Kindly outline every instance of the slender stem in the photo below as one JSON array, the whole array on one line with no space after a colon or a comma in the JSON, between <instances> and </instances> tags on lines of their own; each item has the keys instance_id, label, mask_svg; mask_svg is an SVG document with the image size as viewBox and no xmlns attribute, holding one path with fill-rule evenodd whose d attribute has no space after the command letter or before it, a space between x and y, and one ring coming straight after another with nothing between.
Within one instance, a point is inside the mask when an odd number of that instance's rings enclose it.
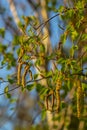
<instances>
[{"instance_id":1,"label":"slender stem","mask_svg":"<svg viewBox=\"0 0 87 130\"><path fill-rule=\"evenodd\" d=\"M52 76L47 76L49 77L45 77L35 80L31 80L26 83L28 83L37 82L44 79L50 78ZM18 86L16 87L11 89L7 92L4 92L0 93L0 96L10 92L15 90L21 87L22 86ZM7 80L6 82L8 82ZM26 86L25 87L26 89Z\"/></svg>"},{"instance_id":2,"label":"slender stem","mask_svg":"<svg viewBox=\"0 0 87 130\"><path fill-rule=\"evenodd\" d=\"M60 13L55 14L55 15L48 19L44 22L39 25L39 26L34 29L38 30L41 26L44 26L50 21L56 17L62 14L67 12L67 11L71 9L76 10L78 10L74 7L72 8L65 8L65 10ZM84 6L84 8L87 8L87 6Z\"/></svg>"}]
</instances>

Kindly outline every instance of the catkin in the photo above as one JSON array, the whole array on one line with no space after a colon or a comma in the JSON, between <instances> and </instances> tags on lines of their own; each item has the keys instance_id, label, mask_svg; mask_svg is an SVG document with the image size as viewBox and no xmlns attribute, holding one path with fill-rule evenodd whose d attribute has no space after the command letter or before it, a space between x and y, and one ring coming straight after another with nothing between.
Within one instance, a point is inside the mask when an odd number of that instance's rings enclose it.
<instances>
[{"instance_id":1,"label":"catkin","mask_svg":"<svg viewBox=\"0 0 87 130\"><path fill-rule=\"evenodd\" d=\"M61 80L59 79L57 80L56 93L56 102L57 102L56 106L56 110L59 111L60 105L60 92L61 84Z\"/></svg>"},{"instance_id":2,"label":"catkin","mask_svg":"<svg viewBox=\"0 0 87 130\"><path fill-rule=\"evenodd\" d=\"M22 76L22 86L25 87L25 78L29 69L29 65L26 65L24 69L24 72Z\"/></svg>"},{"instance_id":3,"label":"catkin","mask_svg":"<svg viewBox=\"0 0 87 130\"><path fill-rule=\"evenodd\" d=\"M25 51L23 47L21 47L20 56L19 54L18 62L22 61L22 57L23 57Z\"/></svg>"},{"instance_id":4,"label":"catkin","mask_svg":"<svg viewBox=\"0 0 87 130\"><path fill-rule=\"evenodd\" d=\"M20 85L21 81L21 71L23 62L21 62L18 64L18 68L17 79L17 84Z\"/></svg>"}]
</instances>

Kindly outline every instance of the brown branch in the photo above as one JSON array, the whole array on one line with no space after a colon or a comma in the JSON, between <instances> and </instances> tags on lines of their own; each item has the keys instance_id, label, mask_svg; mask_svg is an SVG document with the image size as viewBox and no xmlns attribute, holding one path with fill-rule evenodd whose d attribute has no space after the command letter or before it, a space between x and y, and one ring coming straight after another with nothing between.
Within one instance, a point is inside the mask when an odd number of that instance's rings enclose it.
<instances>
[{"instance_id":1,"label":"brown branch","mask_svg":"<svg viewBox=\"0 0 87 130\"><path fill-rule=\"evenodd\" d=\"M52 78L52 76L47 76L49 77L45 77L39 78L41 79L27 81L27 85L29 83L36 82L40 81L44 79ZM21 87L22 86L18 86L16 87L12 89L11 89L7 92L0 93L0 96L10 92L15 90ZM76 75L87 76L87 74L78 73L74 73L69 75ZM83 82L87 84L87 81L81 81ZM1 83L8 82L10 81L3 81L5 82L1 82ZM26 88L26 87L27 86L23 87Z\"/></svg>"},{"instance_id":2,"label":"brown branch","mask_svg":"<svg viewBox=\"0 0 87 130\"><path fill-rule=\"evenodd\" d=\"M7 66L7 64L3 64L5 65L0 66L0 69L2 69Z\"/></svg>"},{"instance_id":3,"label":"brown branch","mask_svg":"<svg viewBox=\"0 0 87 130\"><path fill-rule=\"evenodd\" d=\"M71 9L76 10L78 10L74 7L72 8L65 8L65 10L60 13L55 14L55 15L48 19L44 22L39 25L39 26L34 29L38 30L41 26L45 26L49 21L62 14L67 12L67 11ZM84 6L84 8L87 8L87 6Z\"/></svg>"},{"instance_id":4,"label":"brown branch","mask_svg":"<svg viewBox=\"0 0 87 130\"><path fill-rule=\"evenodd\" d=\"M51 20L60 15L60 13L57 13L57 14L48 19L44 22L39 25L39 26L34 29L38 30L41 26L44 26Z\"/></svg>"},{"instance_id":5,"label":"brown branch","mask_svg":"<svg viewBox=\"0 0 87 130\"><path fill-rule=\"evenodd\" d=\"M9 90L8 92L4 92L0 93L0 96L8 93L12 91L17 89L18 88L22 86L18 86L14 88Z\"/></svg>"},{"instance_id":6,"label":"brown branch","mask_svg":"<svg viewBox=\"0 0 87 130\"><path fill-rule=\"evenodd\" d=\"M1 82L0 83L1 84L6 82L10 82L8 81L3 81L3 78Z\"/></svg>"},{"instance_id":7,"label":"brown branch","mask_svg":"<svg viewBox=\"0 0 87 130\"><path fill-rule=\"evenodd\" d=\"M16 9L14 0L8 0L8 1L10 8L11 11L13 16L14 20L16 23L17 25L20 21L20 17L19 19L17 11Z\"/></svg>"},{"instance_id":8,"label":"brown branch","mask_svg":"<svg viewBox=\"0 0 87 130\"><path fill-rule=\"evenodd\" d=\"M50 78L52 76L47 76L49 77L45 77L35 80L31 80L26 83L28 83L37 82L44 79ZM7 92L4 92L0 93L0 96L8 93L17 89L21 87L22 86L18 86L16 87L11 89ZM27 86L23 87L26 88L26 87ZM8 82L7 80L6 82Z\"/></svg>"}]
</instances>

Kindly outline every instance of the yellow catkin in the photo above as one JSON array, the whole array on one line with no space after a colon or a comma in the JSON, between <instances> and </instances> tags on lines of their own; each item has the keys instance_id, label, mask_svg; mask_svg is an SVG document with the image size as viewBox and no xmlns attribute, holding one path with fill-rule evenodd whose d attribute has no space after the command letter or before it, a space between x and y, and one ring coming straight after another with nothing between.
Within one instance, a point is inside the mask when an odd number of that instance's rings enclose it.
<instances>
[{"instance_id":1,"label":"yellow catkin","mask_svg":"<svg viewBox=\"0 0 87 130\"><path fill-rule=\"evenodd\" d=\"M48 101L49 103L49 97L52 96L52 106L51 111L53 109L54 103L54 93L52 89L47 95L46 98L46 109L49 110L49 106Z\"/></svg>"},{"instance_id":2,"label":"yellow catkin","mask_svg":"<svg viewBox=\"0 0 87 130\"><path fill-rule=\"evenodd\" d=\"M18 62L20 62L21 61L25 51L23 47L21 47L20 56L19 54Z\"/></svg>"},{"instance_id":3,"label":"yellow catkin","mask_svg":"<svg viewBox=\"0 0 87 130\"><path fill-rule=\"evenodd\" d=\"M24 69L24 72L22 76L22 86L25 87L25 78L29 69L29 65L26 65Z\"/></svg>"},{"instance_id":4,"label":"yellow catkin","mask_svg":"<svg viewBox=\"0 0 87 130\"><path fill-rule=\"evenodd\" d=\"M61 80L59 79L57 80L56 93L56 103L57 101L56 106L56 110L59 111L60 105L60 92L61 84Z\"/></svg>"},{"instance_id":5,"label":"yellow catkin","mask_svg":"<svg viewBox=\"0 0 87 130\"><path fill-rule=\"evenodd\" d=\"M21 71L23 62L21 62L18 64L18 68L17 79L17 84L20 85L21 81Z\"/></svg>"},{"instance_id":6,"label":"yellow catkin","mask_svg":"<svg viewBox=\"0 0 87 130\"><path fill-rule=\"evenodd\" d=\"M83 99L83 95L82 97L83 93L82 90L81 81L79 79L77 82L77 117L80 118L81 114L81 110L83 103L82 105Z\"/></svg>"}]
</instances>

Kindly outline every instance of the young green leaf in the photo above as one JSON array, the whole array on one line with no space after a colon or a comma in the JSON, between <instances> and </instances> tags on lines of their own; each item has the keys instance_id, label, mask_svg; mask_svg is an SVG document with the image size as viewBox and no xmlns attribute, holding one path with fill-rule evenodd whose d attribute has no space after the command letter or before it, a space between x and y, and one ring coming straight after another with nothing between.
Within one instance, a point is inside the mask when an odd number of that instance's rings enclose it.
<instances>
[{"instance_id":1,"label":"young green leaf","mask_svg":"<svg viewBox=\"0 0 87 130\"><path fill-rule=\"evenodd\" d=\"M8 93L9 89L9 87L7 85L4 90L4 93Z\"/></svg>"},{"instance_id":2,"label":"young green leaf","mask_svg":"<svg viewBox=\"0 0 87 130\"><path fill-rule=\"evenodd\" d=\"M33 89L34 89L35 85L34 84L30 84L26 86L27 90L30 91Z\"/></svg>"},{"instance_id":3,"label":"young green leaf","mask_svg":"<svg viewBox=\"0 0 87 130\"><path fill-rule=\"evenodd\" d=\"M0 36L4 37L5 33L5 28L0 28Z\"/></svg>"}]
</instances>

